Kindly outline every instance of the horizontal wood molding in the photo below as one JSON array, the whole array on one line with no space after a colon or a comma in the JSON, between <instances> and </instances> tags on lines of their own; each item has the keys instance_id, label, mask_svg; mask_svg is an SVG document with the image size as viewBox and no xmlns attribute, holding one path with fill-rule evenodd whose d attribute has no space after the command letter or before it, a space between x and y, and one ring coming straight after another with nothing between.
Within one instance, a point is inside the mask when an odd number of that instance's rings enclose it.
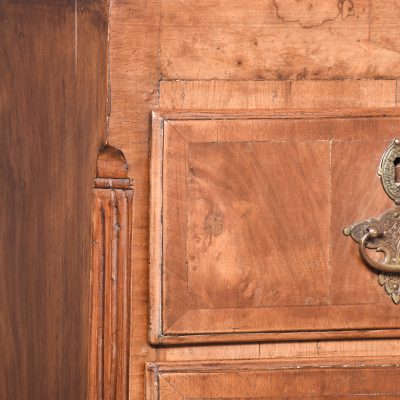
<instances>
[{"instance_id":1,"label":"horizontal wood molding","mask_svg":"<svg viewBox=\"0 0 400 400\"><path fill-rule=\"evenodd\" d=\"M338 109L357 109L359 113L364 109L381 109L397 107L398 84L396 80L377 80L365 79L363 80L308 81L229 81L223 80L201 81L161 81L160 86L160 108L172 110L186 110L190 111L207 109L218 110L259 110Z\"/></svg>"},{"instance_id":2,"label":"horizontal wood molding","mask_svg":"<svg viewBox=\"0 0 400 400\"><path fill-rule=\"evenodd\" d=\"M127 399L128 393L129 346L130 278L131 211L133 192L130 185L130 181L127 177L127 164L123 155L120 151L110 146L104 146L98 158L97 165L97 176L93 193L92 232L91 306L91 329L89 383L89 400L118 400Z\"/></svg>"},{"instance_id":3,"label":"horizontal wood molding","mask_svg":"<svg viewBox=\"0 0 400 400\"><path fill-rule=\"evenodd\" d=\"M199 120L214 120L225 119L229 120L242 119L311 119L319 118L322 119L348 118L366 118L389 117L400 117L400 108L396 107L384 108L358 108L309 108L287 109L258 109L248 110L226 109L179 109L173 110L166 108L157 109L157 117L168 121Z\"/></svg>"}]
</instances>

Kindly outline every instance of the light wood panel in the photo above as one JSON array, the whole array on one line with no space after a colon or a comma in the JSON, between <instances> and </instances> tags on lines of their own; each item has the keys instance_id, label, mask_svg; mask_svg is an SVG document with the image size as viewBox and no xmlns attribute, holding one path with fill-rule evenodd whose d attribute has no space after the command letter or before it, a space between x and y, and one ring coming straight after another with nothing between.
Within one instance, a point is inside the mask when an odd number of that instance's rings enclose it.
<instances>
[{"instance_id":1,"label":"light wood panel","mask_svg":"<svg viewBox=\"0 0 400 400\"><path fill-rule=\"evenodd\" d=\"M329 240L329 191L329 162L329 142L253 143L249 137L246 142L237 143L233 137L226 143L209 142L206 138L203 143L189 143L187 154L187 184L188 196L186 253L184 259L188 261L188 277L189 309L281 307L292 307L296 305L328 305L328 277L325 269L328 262L328 251L325 245ZM165 206L165 221L177 222ZM166 332L173 323L165 315L164 320ZM166 246L172 238L168 231L164 230ZM165 189L174 184L165 176ZM308 191L304 192L304 179L309 179ZM164 159L171 158L165 147ZM318 281L313 279L313 273L321 277ZM164 203L170 195L166 191ZM168 258L168 250L164 247L164 253ZM273 265L280 265L275 270ZM165 293L169 290L166 284Z\"/></svg>"},{"instance_id":2,"label":"light wood panel","mask_svg":"<svg viewBox=\"0 0 400 400\"><path fill-rule=\"evenodd\" d=\"M160 31L164 39L162 46L158 45L159 17L166 18L170 10L160 13L160 1L117 0L112 2L110 38L110 87L112 102L110 121L109 141L123 149L130 165L130 177L135 179L136 192L134 201L135 215L133 223L135 241L132 252L134 281L132 299L135 305L132 310L132 318L135 329L131 336L131 366L130 399L143 399L143 365L145 361L164 360L194 360L269 357L280 356L318 356L326 351L329 357L337 357L344 354L370 355L399 350L399 343L395 340L376 340L343 342L331 341L305 343L292 343L236 344L232 345L171 347L154 349L148 345L146 335L148 324L147 316L148 212L148 168L150 125L150 110L158 108L158 81L159 53L163 59L171 49L162 26ZM340 90L331 90L329 82L322 82L316 91L299 88L296 102L309 110L290 113L282 108L291 104L291 91L282 94L279 81L274 95L275 84L262 82L208 81L188 82L186 87L197 88L192 90L180 89L186 82L160 82L161 106L166 109L183 107L188 118L193 119L188 110L196 110L194 114L198 116L201 109L203 118L225 117L233 118L230 109L255 110L248 115L258 116L260 109L281 118L302 118L321 114L321 110L310 109L310 104L334 104L341 108L342 91L346 92L345 104L353 104L340 115L347 116L359 116L358 104L370 111L361 114L372 116L390 115L398 112L379 109L384 103L390 107L395 103L392 87L397 83L367 83L371 89L365 93L357 88L358 81L347 80ZM194 58L192 70L186 69L186 59L197 53L195 41L184 34L175 39L188 46L186 53L172 59L169 68L184 70L195 80L213 72L206 59ZM221 6L225 14L222 20L238 7L243 7L243 3L225 1L208 8L209 3L200 2L193 6L187 2L174 2L173 9L181 8L190 19L195 19L204 12L208 13L208 20L202 19L205 23L221 16ZM297 52L306 52L306 47L302 48L303 35L310 37L311 33L306 29L300 30L299 45L289 49L287 58L290 62L278 63L293 79L302 79L302 70L309 62L314 63L314 57L307 57L305 62L299 62L295 56ZM380 68L387 69L394 79L399 76L386 61L386 51L381 50L383 57L370 57ZM340 76L345 67L331 56L329 76ZM350 48L340 40L321 45L333 53ZM386 1L381 4L374 3L378 7L377 18L396 18L396 12L385 12ZM380 121L380 126L393 138L398 128L395 123ZM233 76L237 71L235 63L227 60L223 73L225 77ZM364 77L363 72L368 64L360 65L349 72L357 79ZM360 139L364 137L362 125L353 124L341 130L352 129ZM272 52L256 61L263 64L274 62ZM248 128L253 136L259 128L252 129L250 122L243 126L242 134L244 138ZM167 85L176 86L175 92L167 95L164 89ZM338 110L324 108L323 113L337 116ZM318 34L311 41L326 43L325 37ZM236 34L234 47L239 48L244 41ZM253 13L256 19L260 14L246 5L246 13ZM396 25L385 25L393 41L390 29L398 30ZM352 86L356 94L346 91L346 83ZM268 79L285 78L273 72ZM221 135L229 135L230 128L227 124ZM293 134L297 135L295 120L290 129ZM221 26L221 31L229 31L226 23ZM224 110L224 115L215 112L217 107ZM186 118L178 113L170 118ZM248 27L239 31L244 37ZM197 40L209 40L205 34ZM319 102L318 96L325 96L324 102ZM218 129L218 124L214 124L212 129ZM193 15L189 15L188 9L193 10ZM372 103L378 108L370 109ZM371 75L377 76L371 68ZM219 41L216 33L214 40ZM176 79L185 79L183 75ZM369 117L363 123L368 124ZM254 68L254 75L259 72ZM280 132L285 135L283 127ZM223 54L222 63L226 60Z\"/></svg>"},{"instance_id":3,"label":"light wood panel","mask_svg":"<svg viewBox=\"0 0 400 400\"><path fill-rule=\"evenodd\" d=\"M316 341L288 343L264 343L260 344L259 358L263 359L288 358L294 357L298 358L317 357L337 359L344 356L357 358L368 357L398 357L400 352L400 341L396 339L371 339L367 340L335 341Z\"/></svg>"},{"instance_id":4,"label":"light wood panel","mask_svg":"<svg viewBox=\"0 0 400 400\"><path fill-rule=\"evenodd\" d=\"M1 239L0 260L0 355L0 399L85 399L87 391L89 328L89 292L91 199L96 156L106 132L107 60L107 38L108 10L106 1L13 1L5 0L0 2L0 127L2 142L2 154L0 162L0 178L3 186L0 195L0 235Z\"/></svg>"},{"instance_id":5,"label":"light wood panel","mask_svg":"<svg viewBox=\"0 0 400 400\"><path fill-rule=\"evenodd\" d=\"M323 118L291 120L247 119L223 120L161 120L156 116L154 122L152 162L151 247L151 275L150 279L152 324L149 338L155 343L240 341L342 337L395 336L398 326L396 309L378 284L376 274L366 268L348 243L343 247L342 230L348 223L340 216L343 208L349 212L374 212L375 208L390 206L378 179L361 180L362 166L376 162L398 126L399 118ZM356 202L366 191L368 184L368 201L372 208Z\"/></svg>"},{"instance_id":6,"label":"light wood panel","mask_svg":"<svg viewBox=\"0 0 400 400\"><path fill-rule=\"evenodd\" d=\"M135 193L132 205L133 209L131 257L132 268L131 307L130 366L129 399L143 400L144 396L143 378L145 361L157 359L156 350L150 347L147 340L149 323L148 314L148 253L149 187L148 183L149 167L149 150L151 111L158 103L158 85L159 73L158 69L160 0L117 0L111 2L109 42L110 94L110 113L108 136L108 142L122 150L127 160L129 167L128 176L134 181Z\"/></svg>"},{"instance_id":7,"label":"light wood panel","mask_svg":"<svg viewBox=\"0 0 400 400\"><path fill-rule=\"evenodd\" d=\"M214 79L245 80L291 80L398 77L400 72L399 37L400 29L397 23L400 13L399 3L394 0L377 0L309 1L305 2L276 0L242 0L233 2L228 0L187 1L163 0L162 4L160 65L163 79L207 80Z\"/></svg>"},{"instance_id":8,"label":"light wood panel","mask_svg":"<svg viewBox=\"0 0 400 400\"><path fill-rule=\"evenodd\" d=\"M320 109L336 109L353 108L358 110L368 108L373 109L397 107L397 80L363 80L349 81L345 80L329 81L240 81L214 80L212 81L161 81L160 86L160 108L168 110L187 110L191 111L200 110L218 111L229 110L239 110Z\"/></svg>"},{"instance_id":9,"label":"light wood panel","mask_svg":"<svg viewBox=\"0 0 400 400\"><path fill-rule=\"evenodd\" d=\"M378 140L378 130L368 141L340 142L332 143L332 186L336 189L332 194L332 223L331 227L332 243L331 281L332 301L336 304L345 304L356 299L358 303L368 304L386 302L387 293L383 290L376 291L371 290L371 286L376 285L376 274L368 268L364 267L362 275L359 270L364 266L362 262L354 262L354 247L340 232L341 227L346 225L345 221L352 219L356 221L365 218L377 217L383 212L393 207L393 203L384 192L380 180L377 176L377 170L382 155L390 142Z\"/></svg>"},{"instance_id":10,"label":"light wood panel","mask_svg":"<svg viewBox=\"0 0 400 400\"><path fill-rule=\"evenodd\" d=\"M393 383L398 373L399 367L396 358L368 359L357 359L346 358L335 360L321 358L308 360L285 360L255 362L195 363L180 364L176 363L147 365L146 386L146 400L165 399L249 399L253 398L270 399L301 399L305 398L322 399L357 399L361 397L373 395L376 399L396 399L400 394Z\"/></svg>"}]
</instances>

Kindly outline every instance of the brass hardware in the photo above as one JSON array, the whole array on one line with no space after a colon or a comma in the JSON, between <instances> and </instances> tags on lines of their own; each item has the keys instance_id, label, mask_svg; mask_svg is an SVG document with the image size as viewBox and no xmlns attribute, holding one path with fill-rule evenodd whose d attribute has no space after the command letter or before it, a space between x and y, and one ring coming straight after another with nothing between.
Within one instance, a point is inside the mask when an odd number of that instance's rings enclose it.
<instances>
[{"instance_id":1,"label":"brass hardware","mask_svg":"<svg viewBox=\"0 0 400 400\"><path fill-rule=\"evenodd\" d=\"M388 196L394 201L396 205L400 205L400 183L395 181L396 171L396 167L397 161L400 161L400 139L395 139L385 152L382 157L378 171L378 175L380 176L383 187Z\"/></svg>"},{"instance_id":2,"label":"brass hardware","mask_svg":"<svg viewBox=\"0 0 400 400\"><path fill-rule=\"evenodd\" d=\"M350 226L345 228L343 232L346 236L351 236L359 245L359 251L362 258L368 266L380 272L379 277L379 282L385 289L395 304L400 304L400 182L397 182L396 175L396 170L397 164L400 164L400 139L395 139L383 154L378 171L384 189L387 194L395 203L397 207L384 212L378 219L372 219L357 222ZM379 261L372 258L368 254L367 249L371 249L384 254L383 260Z\"/></svg>"}]
</instances>

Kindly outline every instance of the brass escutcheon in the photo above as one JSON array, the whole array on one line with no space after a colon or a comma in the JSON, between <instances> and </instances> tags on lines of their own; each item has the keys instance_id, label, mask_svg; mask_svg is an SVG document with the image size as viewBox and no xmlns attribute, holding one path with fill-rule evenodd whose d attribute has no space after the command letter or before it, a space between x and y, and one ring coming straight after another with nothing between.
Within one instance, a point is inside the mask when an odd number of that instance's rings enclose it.
<instances>
[{"instance_id":1,"label":"brass escutcheon","mask_svg":"<svg viewBox=\"0 0 400 400\"><path fill-rule=\"evenodd\" d=\"M379 277L379 282L384 288L395 304L400 304L400 173L398 169L400 166L400 139L394 139L382 156L378 171L383 188L388 196L394 201L396 207L385 212L377 219L372 218L368 220L359 221L344 229L343 231L346 236L351 236L359 245L359 251L362 259L368 266L380 272ZM373 249L384 254L383 260L379 261L372 258L368 254L367 249Z\"/></svg>"}]
</instances>

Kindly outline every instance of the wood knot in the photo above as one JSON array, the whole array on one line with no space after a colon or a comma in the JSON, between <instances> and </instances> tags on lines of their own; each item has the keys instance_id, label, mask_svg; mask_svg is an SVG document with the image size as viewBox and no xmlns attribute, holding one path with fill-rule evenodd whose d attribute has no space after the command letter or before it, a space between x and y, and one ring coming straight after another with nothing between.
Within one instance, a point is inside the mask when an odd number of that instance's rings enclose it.
<instances>
[{"instance_id":1,"label":"wood knot","mask_svg":"<svg viewBox=\"0 0 400 400\"><path fill-rule=\"evenodd\" d=\"M204 231L211 236L218 236L222 234L223 230L224 215L223 214L221 210L217 209L208 213L205 219L204 224Z\"/></svg>"}]
</instances>

